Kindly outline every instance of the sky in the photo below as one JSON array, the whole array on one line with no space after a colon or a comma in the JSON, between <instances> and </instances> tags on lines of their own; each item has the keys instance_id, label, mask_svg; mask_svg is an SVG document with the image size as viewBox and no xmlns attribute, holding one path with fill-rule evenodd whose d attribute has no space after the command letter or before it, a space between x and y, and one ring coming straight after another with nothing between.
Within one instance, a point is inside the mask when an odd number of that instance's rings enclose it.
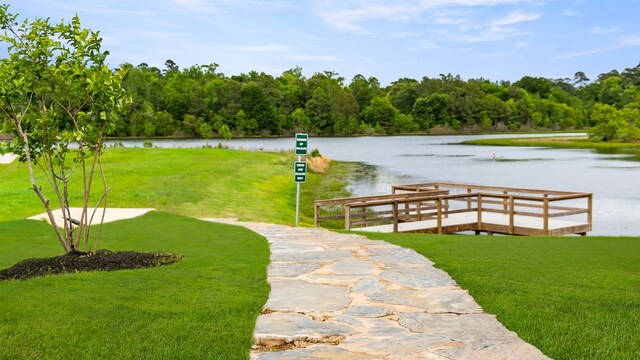
<instances>
[{"instance_id":1,"label":"sky","mask_svg":"<svg viewBox=\"0 0 640 360\"><path fill-rule=\"evenodd\" d=\"M166 60L171 58L181 69L195 65L218 64L218 71L228 76L256 71L278 76L284 71L299 66L307 78L317 72L332 71L343 77L346 85L357 74L378 79L383 86L402 78L438 77L442 74L460 75L464 80L482 78L494 81L517 81L525 75L552 79L571 78L580 70L593 80L601 73L637 66L640 62L640 0L279 0L10 0L10 11L28 19L49 17L53 22L79 15L83 27L99 31L103 39L103 49L110 51L108 62L113 68L125 63L136 65L143 63L163 69Z\"/></svg>"}]
</instances>

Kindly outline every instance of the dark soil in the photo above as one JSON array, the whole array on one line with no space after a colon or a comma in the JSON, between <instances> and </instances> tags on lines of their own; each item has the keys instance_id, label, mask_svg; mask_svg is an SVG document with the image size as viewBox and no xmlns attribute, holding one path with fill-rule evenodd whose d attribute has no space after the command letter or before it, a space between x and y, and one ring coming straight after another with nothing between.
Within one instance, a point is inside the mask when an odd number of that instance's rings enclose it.
<instances>
[{"instance_id":1,"label":"dark soil","mask_svg":"<svg viewBox=\"0 0 640 360\"><path fill-rule=\"evenodd\" d=\"M95 254L87 253L74 253L50 258L32 259L23 260L13 266L0 271L0 280L22 280L40 276L56 274L90 271L110 271L153 267L172 264L182 259L182 255L170 253L151 253L127 251L112 252L108 250L98 250Z\"/></svg>"}]
</instances>

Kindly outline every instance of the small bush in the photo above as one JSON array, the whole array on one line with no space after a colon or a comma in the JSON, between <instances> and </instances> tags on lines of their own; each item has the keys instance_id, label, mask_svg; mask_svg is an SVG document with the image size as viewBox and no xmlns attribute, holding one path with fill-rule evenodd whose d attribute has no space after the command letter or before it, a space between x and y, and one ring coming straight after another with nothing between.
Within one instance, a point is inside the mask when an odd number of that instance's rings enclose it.
<instances>
[{"instance_id":1,"label":"small bush","mask_svg":"<svg viewBox=\"0 0 640 360\"><path fill-rule=\"evenodd\" d=\"M153 146L153 145L152 141L148 140L145 140L143 143L143 147L146 148L152 148Z\"/></svg>"},{"instance_id":2,"label":"small bush","mask_svg":"<svg viewBox=\"0 0 640 360\"><path fill-rule=\"evenodd\" d=\"M309 156L313 158L318 157L322 156L321 155L318 149L314 149L310 152Z\"/></svg>"}]
</instances>

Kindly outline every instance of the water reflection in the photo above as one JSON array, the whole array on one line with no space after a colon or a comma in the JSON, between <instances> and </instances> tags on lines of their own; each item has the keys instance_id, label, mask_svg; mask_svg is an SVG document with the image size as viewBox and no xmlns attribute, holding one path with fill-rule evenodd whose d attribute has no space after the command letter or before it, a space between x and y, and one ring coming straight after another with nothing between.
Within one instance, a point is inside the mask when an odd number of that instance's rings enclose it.
<instances>
[{"instance_id":1,"label":"water reflection","mask_svg":"<svg viewBox=\"0 0 640 360\"><path fill-rule=\"evenodd\" d=\"M640 161L640 149L636 148L603 148L594 150L599 154L606 155L611 155L604 159L611 160Z\"/></svg>"}]
</instances>

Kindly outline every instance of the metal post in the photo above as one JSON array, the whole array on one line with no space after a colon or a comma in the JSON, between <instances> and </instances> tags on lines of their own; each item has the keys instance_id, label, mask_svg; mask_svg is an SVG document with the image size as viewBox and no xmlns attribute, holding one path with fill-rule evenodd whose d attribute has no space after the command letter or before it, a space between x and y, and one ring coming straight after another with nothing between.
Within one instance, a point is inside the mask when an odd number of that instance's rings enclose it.
<instances>
[{"instance_id":1,"label":"metal post","mask_svg":"<svg viewBox=\"0 0 640 360\"><path fill-rule=\"evenodd\" d=\"M297 183L296 205L295 226L296 227L298 227L299 211L300 193L300 183Z\"/></svg>"},{"instance_id":2,"label":"metal post","mask_svg":"<svg viewBox=\"0 0 640 360\"><path fill-rule=\"evenodd\" d=\"M296 197L296 201L295 220L295 227L298 227L299 219L299 212L300 194L300 182L296 183L297 187ZM299 161L301 161L301 157L299 154L297 157L298 162Z\"/></svg>"}]
</instances>

